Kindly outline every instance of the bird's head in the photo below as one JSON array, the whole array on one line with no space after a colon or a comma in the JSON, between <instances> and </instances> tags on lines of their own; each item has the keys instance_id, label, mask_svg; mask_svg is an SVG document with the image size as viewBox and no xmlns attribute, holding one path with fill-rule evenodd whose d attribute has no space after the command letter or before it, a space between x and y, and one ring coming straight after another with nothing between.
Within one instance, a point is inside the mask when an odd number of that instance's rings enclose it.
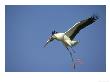
<instances>
[{"instance_id":1,"label":"bird's head","mask_svg":"<svg viewBox=\"0 0 110 82\"><path fill-rule=\"evenodd\" d=\"M58 33L54 30L55 31L52 31L51 35L48 39L45 45L43 46L46 47L48 43L52 42L55 38L54 34Z\"/></svg>"}]
</instances>

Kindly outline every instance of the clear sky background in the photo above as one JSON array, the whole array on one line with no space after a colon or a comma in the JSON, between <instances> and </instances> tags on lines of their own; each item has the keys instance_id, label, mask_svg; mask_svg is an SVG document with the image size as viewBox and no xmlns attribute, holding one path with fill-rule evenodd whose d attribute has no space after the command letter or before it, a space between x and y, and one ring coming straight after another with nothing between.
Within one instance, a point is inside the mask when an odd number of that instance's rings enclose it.
<instances>
[{"instance_id":1,"label":"clear sky background","mask_svg":"<svg viewBox=\"0 0 110 82\"><path fill-rule=\"evenodd\" d=\"M5 27L6 25L5 32L6 39L5 49L6 47L5 56L5 71L8 72L69 72L73 71L73 68L71 64L71 59L68 52L65 48L60 42L56 41L51 42L46 48L43 47L51 33L54 29L59 32L64 32L67 30L77 22L87 18L88 17L93 16L91 15L96 14L99 16L99 20L98 20L94 23L86 28L80 31L80 32L75 38L76 40L80 40L80 42L74 49L76 53L73 54L82 59L84 63L76 66L76 70L74 71L83 72L105 72L106 70L106 45L105 41L106 19L106 7L102 5L103 6L5 6L5 14L6 12L5 19Z\"/></svg>"}]
</instances>

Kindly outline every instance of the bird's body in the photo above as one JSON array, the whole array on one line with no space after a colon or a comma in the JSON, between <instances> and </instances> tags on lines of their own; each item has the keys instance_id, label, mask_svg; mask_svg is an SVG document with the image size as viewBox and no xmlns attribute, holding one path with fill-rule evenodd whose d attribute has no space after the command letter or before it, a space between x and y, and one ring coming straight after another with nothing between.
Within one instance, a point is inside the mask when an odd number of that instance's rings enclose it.
<instances>
[{"instance_id":1,"label":"bird's body","mask_svg":"<svg viewBox=\"0 0 110 82\"><path fill-rule=\"evenodd\" d=\"M70 46L71 47L77 44L78 42L79 41L72 40L66 35L64 34L66 33L57 33L52 36L57 40L60 41L64 44L65 48L66 47Z\"/></svg>"},{"instance_id":2,"label":"bird's body","mask_svg":"<svg viewBox=\"0 0 110 82\"><path fill-rule=\"evenodd\" d=\"M64 39L65 34L63 33L57 33L53 35L54 38L59 41L63 41Z\"/></svg>"},{"instance_id":3,"label":"bird's body","mask_svg":"<svg viewBox=\"0 0 110 82\"><path fill-rule=\"evenodd\" d=\"M63 33L56 32L55 30L51 32L53 33L52 34L49 38L47 42L44 46L44 48L47 44L55 39L62 42L66 48L70 53L70 55L72 59L73 62L73 60L72 53L70 51L68 47L72 48L74 46L80 42L78 41L77 41L74 39L76 35L80 32L81 29L85 28L89 25L95 22L98 18L97 16L92 16L88 18L79 22L78 22L71 27L70 29ZM75 68L75 63L74 66Z\"/></svg>"}]
</instances>

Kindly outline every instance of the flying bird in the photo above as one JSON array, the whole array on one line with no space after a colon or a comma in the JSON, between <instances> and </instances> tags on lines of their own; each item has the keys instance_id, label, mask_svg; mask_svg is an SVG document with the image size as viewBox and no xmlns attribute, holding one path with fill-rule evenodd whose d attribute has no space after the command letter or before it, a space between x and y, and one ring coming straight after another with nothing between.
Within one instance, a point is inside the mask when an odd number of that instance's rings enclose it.
<instances>
[{"instance_id":1,"label":"flying bird","mask_svg":"<svg viewBox=\"0 0 110 82\"><path fill-rule=\"evenodd\" d=\"M89 25L95 22L98 18L98 16L94 15L90 17L89 17L86 19L79 22L78 22L71 27L70 29L63 33L56 32L55 30L51 32L53 33L52 34L49 38L44 46L44 47L48 46L46 45L51 42L56 39L56 40L61 41L66 48L69 52L73 62L73 59L71 51L69 50L69 46L71 48L79 43L79 41L77 41L74 39L76 35L80 32L81 29L88 27L88 25ZM74 67L75 69L75 65L74 63Z\"/></svg>"}]
</instances>

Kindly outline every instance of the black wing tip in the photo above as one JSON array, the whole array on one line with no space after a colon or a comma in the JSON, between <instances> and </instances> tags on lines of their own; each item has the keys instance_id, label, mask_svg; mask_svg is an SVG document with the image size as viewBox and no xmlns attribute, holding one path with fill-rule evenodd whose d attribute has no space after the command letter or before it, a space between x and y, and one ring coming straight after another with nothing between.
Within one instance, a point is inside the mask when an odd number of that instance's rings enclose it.
<instances>
[{"instance_id":1,"label":"black wing tip","mask_svg":"<svg viewBox=\"0 0 110 82\"><path fill-rule=\"evenodd\" d=\"M100 18L96 15L93 15L89 18L94 21L94 22Z\"/></svg>"},{"instance_id":2,"label":"black wing tip","mask_svg":"<svg viewBox=\"0 0 110 82\"><path fill-rule=\"evenodd\" d=\"M88 18L88 21L92 23L99 19L100 18L96 15L92 15L92 16Z\"/></svg>"}]
</instances>

